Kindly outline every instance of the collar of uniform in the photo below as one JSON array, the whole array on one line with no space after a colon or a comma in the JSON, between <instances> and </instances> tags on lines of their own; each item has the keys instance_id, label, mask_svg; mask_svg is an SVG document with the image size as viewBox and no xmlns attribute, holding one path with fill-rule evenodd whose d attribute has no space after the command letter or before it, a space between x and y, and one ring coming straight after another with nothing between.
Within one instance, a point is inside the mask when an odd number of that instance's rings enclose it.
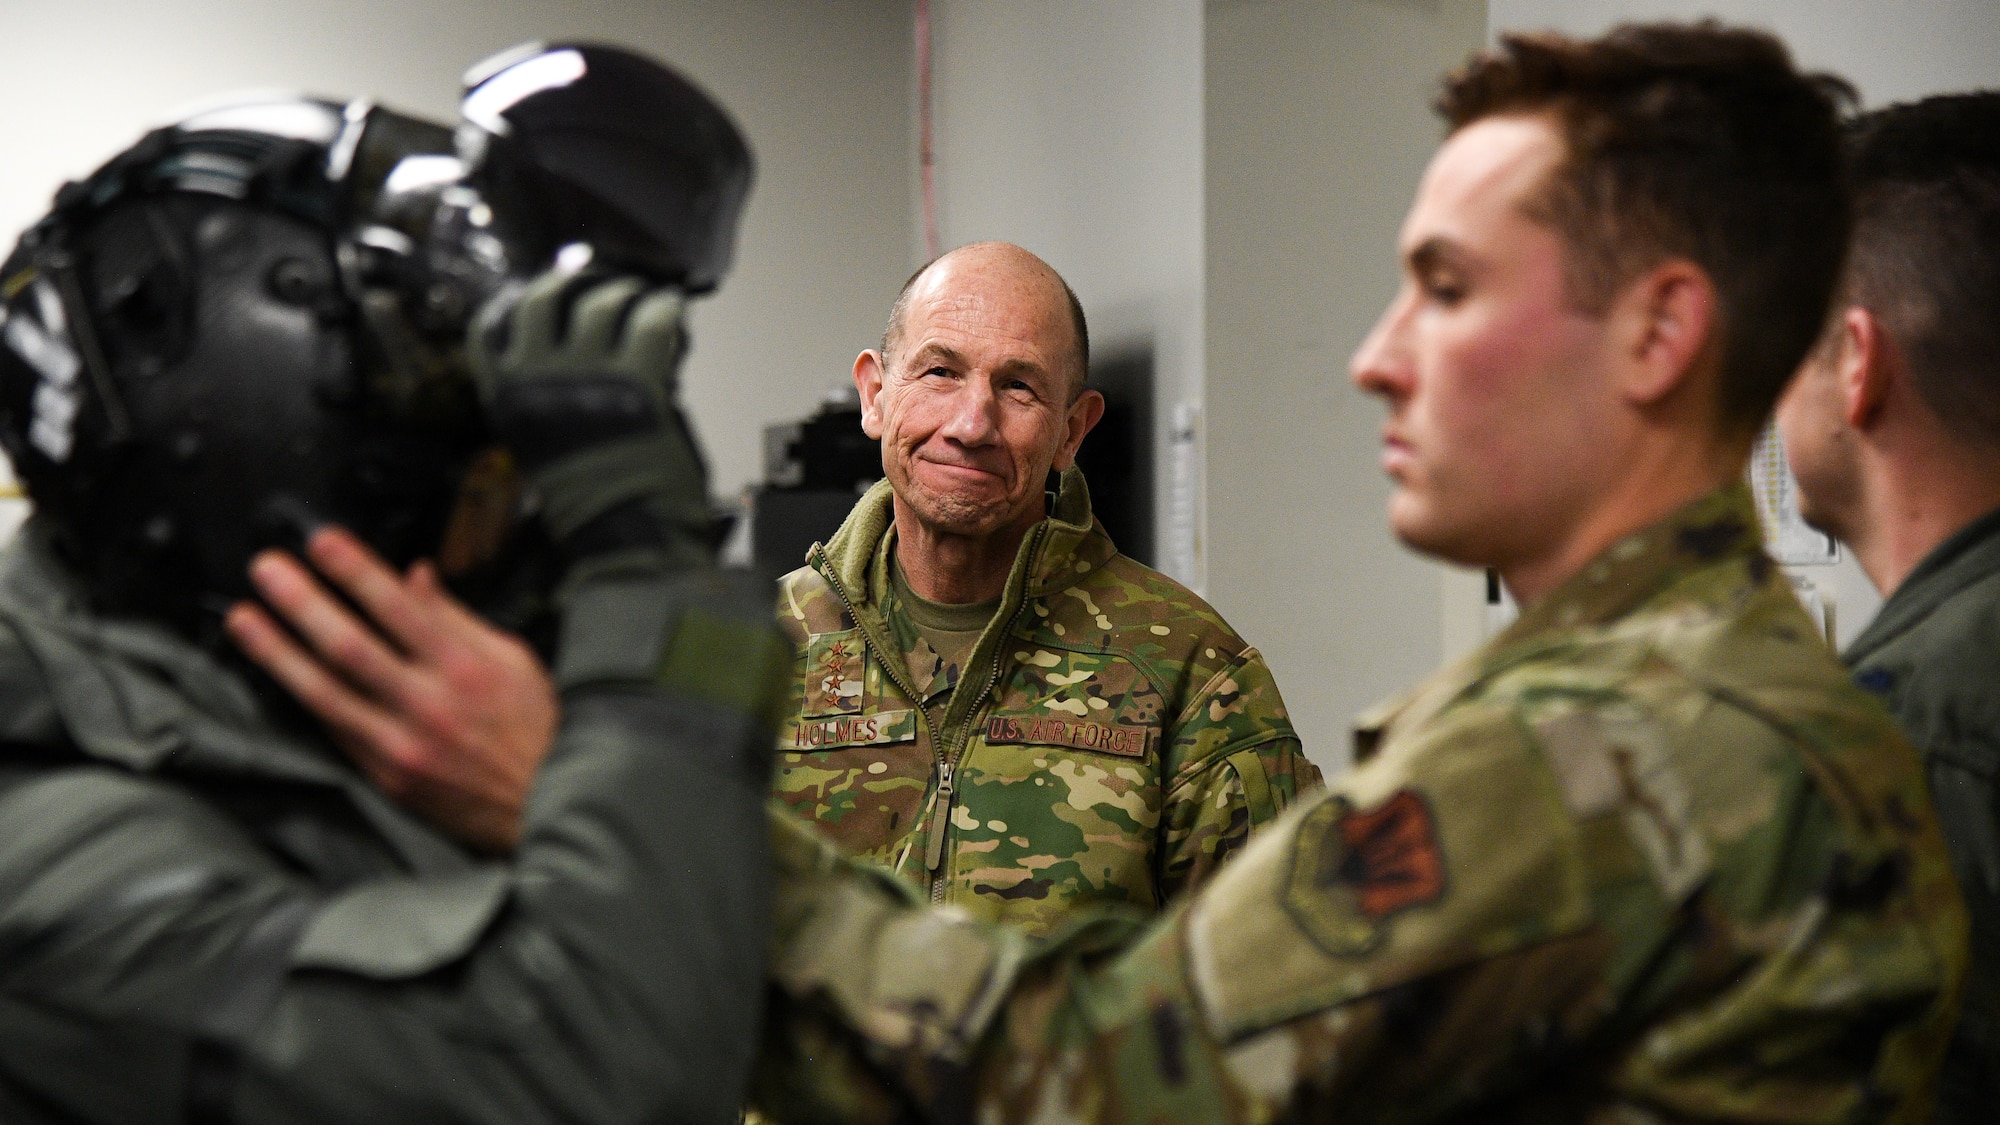
<instances>
[{"instance_id":1,"label":"collar of uniform","mask_svg":"<svg viewBox=\"0 0 2000 1125\"><path fill-rule=\"evenodd\" d=\"M854 608L859 609L860 603L870 598L869 575L871 564L893 527L893 495L889 481L885 479L877 482L865 492L833 535L819 549L818 565L857 603Z\"/></svg>"},{"instance_id":2,"label":"collar of uniform","mask_svg":"<svg viewBox=\"0 0 2000 1125\"><path fill-rule=\"evenodd\" d=\"M999 636L1029 598L1044 599L1069 586L1116 555L1116 548L1092 514L1088 491L1080 469L1073 466L1062 474L1055 509L1027 532L1018 550L993 619L968 661L968 669L986 669L998 650ZM819 554L814 563L846 598L857 625L872 646L885 651L907 652L914 629L892 622L884 607L893 598L889 574L895 540L892 493L886 480L871 487ZM973 694L954 692L944 721L949 725L962 721L978 699ZM927 699L948 684L909 685Z\"/></svg>"},{"instance_id":3,"label":"collar of uniform","mask_svg":"<svg viewBox=\"0 0 2000 1125\"><path fill-rule=\"evenodd\" d=\"M1107 563L1118 551L1094 517L1088 489L1081 470L1074 466L1062 473L1055 510L1024 537L1010 574L1001 608L1016 607L1021 591L1040 598L1067 587L1082 575ZM854 601L854 609L878 614L888 591L887 570L894 543L893 492L885 479L868 490L819 553L822 567Z\"/></svg>"},{"instance_id":4,"label":"collar of uniform","mask_svg":"<svg viewBox=\"0 0 2000 1125\"><path fill-rule=\"evenodd\" d=\"M1054 510L1044 522L1046 530L1040 556L1029 578L1029 590L1035 597L1045 597L1073 585L1085 575L1109 562L1119 552L1107 533L1094 516L1088 487L1080 468L1073 466L1061 474L1059 491Z\"/></svg>"},{"instance_id":5,"label":"collar of uniform","mask_svg":"<svg viewBox=\"0 0 2000 1125\"><path fill-rule=\"evenodd\" d=\"M1529 610L1500 635L1409 692L1369 708L1354 720L1354 746L1359 760L1371 754L1393 728L1421 720L1443 708L1473 685L1567 637L1574 630L1608 625L1627 616L1694 573L1712 570L1731 556L1748 560L1739 593L1746 593L1759 574L1773 566L1763 554L1753 500L1746 484L1737 482L1707 494L1659 522L1619 540Z\"/></svg>"},{"instance_id":6,"label":"collar of uniform","mask_svg":"<svg viewBox=\"0 0 2000 1125\"><path fill-rule=\"evenodd\" d=\"M1497 654L1556 631L1605 625L1623 617L1691 573L1708 568L1731 556L1760 557L1762 542L1751 492L1740 480L1702 496L1657 523L1620 539L1528 610L1495 640L1489 651Z\"/></svg>"},{"instance_id":7,"label":"collar of uniform","mask_svg":"<svg viewBox=\"0 0 2000 1125\"><path fill-rule=\"evenodd\" d=\"M2000 570L2000 510L1993 511L1963 527L1930 552L1888 598L1874 619L1843 655L1844 662L1854 666L1928 617L1938 606L1968 586Z\"/></svg>"},{"instance_id":8,"label":"collar of uniform","mask_svg":"<svg viewBox=\"0 0 2000 1125\"><path fill-rule=\"evenodd\" d=\"M954 691L965 670L947 682L939 677L936 655L918 633L895 592L891 574L897 565L894 559L896 531L892 520L871 559L866 583L861 587L866 607L857 607L857 616L864 614L883 624L898 652L908 653L920 646L931 655L932 671L926 676L910 670L921 706L930 707L943 692ZM1033 557L1047 558L1047 550L1038 546L1052 520L1045 519L1029 530L1018 549L1002 594L966 666L980 666L981 657L993 648L996 621L1009 622L1025 600ZM954 721L956 708L948 708L947 722Z\"/></svg>"}]
</instances>

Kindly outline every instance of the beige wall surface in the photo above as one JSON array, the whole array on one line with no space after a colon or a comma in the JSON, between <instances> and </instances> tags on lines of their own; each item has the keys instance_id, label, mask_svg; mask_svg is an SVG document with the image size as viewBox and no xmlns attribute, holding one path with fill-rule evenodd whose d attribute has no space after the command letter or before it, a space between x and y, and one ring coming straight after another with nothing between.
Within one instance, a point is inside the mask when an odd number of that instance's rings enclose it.
<instances>
[{"instance_id":1,"label":"beige wall surface","mask_svg":"<svg viewBox=\"0 0 2000 1125\"><path fill-rule=\"evenodd\" d=\"M60 180L81 175L190 100L245 87L297 89L337 97L360 95L441 118L453 115L461 72L491 52L531 39L585 38L633 45L682 69L725 103L751 139L760 164L732 278L693 314L695 349L686 374L686 397L709 450L717 493L727 495L760 474L759 431L766 422L804 416L827 383L846 374L856 344L878 329L885 287L892 291L912 262L911 0L828 3L823 0L424 0L174 0L9 0L0 48L0 121L0 237L8 241L43 210Z\"/></svg>"},{"instance_id":2,"label":"beige wall surface","mask_svg":"<svg viewBox=\"0 0 2000 1125\"><path fill-rule=\"evenodd\" d=\"M1487 24L1484 0L1218 0L1209 5L1206 38L1206 281L1210 595L1234 625L1265 651L1312 757L1329 772L1347 763L1349 721L1356 710L1432 672L1440 658L1438 569L1396 546L1383 523L1387 486L1378 466L1381 408L1347 383L1346 360L1396 288L1394 235L1441 129L1426 107L1438 76L1483 42Z\"/></svg>"},{"instance_id":3,"label":"beige wall surface","mask_svg":"<svg viewBox=\"0 0 2000 1125\"><path fill-rule=\"evenodd\" d=\"M1714 18L1768 28L1783 38L1803 65L1837 71L1858 87L1866 105L1875 106L1943 91L2000 86L2000 5L1990 0L1757 0L1490 0L1492 32L1549 28L1576 34L1595 34L1628 20Z\"/></svg>"},{"instance_id":4,"label":"beige wall surface","mask_svg":"<svg viewBox=\"0 0 2000 1125\"><path fill-rule=\"evenodd\" d=\"M1134 350L1152 354L1155 375L1156 523L1165 528L1169 498L1165 433L1175 401L1199 401L1202 387L1202 7L1198 0L933 0L936 181L942 247L988 238L1018 242L1045 258L1072 284L1087 312L1096 357ZM1199 567L1176 576L1200 585Z\"/></svg>"}]
</instances>

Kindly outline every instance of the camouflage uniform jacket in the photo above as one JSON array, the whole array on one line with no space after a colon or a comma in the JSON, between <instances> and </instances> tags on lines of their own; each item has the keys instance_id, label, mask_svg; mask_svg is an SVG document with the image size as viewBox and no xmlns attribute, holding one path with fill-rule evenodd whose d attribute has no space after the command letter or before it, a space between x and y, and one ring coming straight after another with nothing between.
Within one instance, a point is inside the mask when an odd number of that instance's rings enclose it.
<instances>
[{"instance_id":1,"label":"camouflage uniform jacket","mask_svg":"<svg viewBox=\"0 0 2000 1125\"><path fill-rule=\"evenodd\" d=\"M1916 757L1879 704L1852 685L1759 547L1748 490L1732 485L1617 543L1487 646L1365 724L1362 763L1253 842L1205 887L1150 924L1106 917L1047 942L911 905L894 886L778 821L774 1007L753 1098L785 1121L882 1119L901 1109L931 1120L1181 1122L1312 1120L1372 1122L1922 1122L1965 965L1964 916Z\"/></svg>"},{"instance_id":2,"label":"camouflage uniform jacket","mask_svg":"<svg viewBox=\"0 0 2000 1125\"><path fill-rule=\"evenodd\" d=\"M1926 773L1970 913L1973 957L1962 1017L1940 1081L1941 1122L1990 1122L2000 1104L2000 510L1971 523L1933 550L1891 594L1879 614L1843 655L1861 686L1880 695L1924 756Z\"/></svg>"},{"instance_id":3,"label":"camouflage uniform jacket","mask_svg":"<svg viewBox=\"0 0 2000 1125\"><path fill-rule=\"evenodd\" d=\"M1032 528L1019 550L998 609L961 671L941 663L909 621L889 581L894 540L891 494L885 481L865 495L837 533L780 583L780 623L799 647L793 705L780 729L779 800L851 851L886 864L930 889L934 903L963 903L976 914L1042 931L1082 903L1129 903L1149 910L1198 881L1320 777L1301 749L1263 659L1192 592L1121 554L1092 516L1083 477L1067 472L1054 515Z\"/></svg>"}]
</instances>

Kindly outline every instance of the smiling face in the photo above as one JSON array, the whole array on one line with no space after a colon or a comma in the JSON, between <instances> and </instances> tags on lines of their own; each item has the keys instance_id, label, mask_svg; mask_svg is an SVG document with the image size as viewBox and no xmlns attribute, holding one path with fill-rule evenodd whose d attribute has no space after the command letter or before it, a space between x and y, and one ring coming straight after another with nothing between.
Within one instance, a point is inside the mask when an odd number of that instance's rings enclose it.
<instances>
[{"instance_id":1,"label":"smiling face","mask_svg":"<svg viewBox=\"0 0 2000 1125\"><path fill-rule=\"evenodd\" d=\"M1388 509L1392 529L1410 547L1457 563L1508 568L1535 562L1559 546L1567 531L1589 508L1594 489L1615 472L1608 429L1623 424L1607 366L1612 343L1606 323L1578 309L1565 290L1565 239L1532 215L1533 206L1566 151L1556 126L1540 116L1500 116L1479 120L1455 132L1432 159L1398 240L1404 278L1400 290L1350 362L1354 383L1388 402L1381 464L1396 486Z\"/></svg>"},{"instance_id":2,"label":"smiling face","mask_svg":"<svg viewBox=\"0 0 2000 1125\"><path fill-rule=\"evenodd\" d=\"M896 496L899 518L906 512L931 534L980 539L1018 535L1042 517L1047 472L1067 468L1104 405L1095 391L1076 392L1082 378L1068 305L1061 282L1045 264L1017 247L993 244L961 248L932 265L913 285L886 357L871 350L858 357L855 368L866 433L881 441L884 469Z\"/></svg>"}]
</instances>

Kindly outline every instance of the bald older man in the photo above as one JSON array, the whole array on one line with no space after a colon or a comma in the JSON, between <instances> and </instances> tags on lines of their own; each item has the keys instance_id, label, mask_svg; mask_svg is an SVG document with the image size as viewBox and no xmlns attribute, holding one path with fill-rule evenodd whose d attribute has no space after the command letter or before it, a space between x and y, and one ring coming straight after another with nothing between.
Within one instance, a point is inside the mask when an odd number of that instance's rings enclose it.
<instances>
[{"instance_id":1,"label":"bald older man","mask_svg":"<svg viewBox=\"0 0 2000 1125\"><path fill-rule=\"evenodd\" d=\"M798 645L796 687L780 736L779 801L852 851L889 865L943 902L1044 933L1076 905L1117 902L1151 909L1201 880L1321 776L1303 755L1264 660L1192 591L1120 553L1096 520L1074 456L1105 405L1087 385L1088 335L1081 304L1053 268L1017 245L981 242L950 252L914 274L895 301L880 350L862 351L853 368L867 434L881 442L885 480L866 493L835 535L781 582L780 619Z\"/></svg>"},{"instance_id":2,"label":"bald older man","mask_svg":"<svg viewBox=\"0 0 2000 1125\"><path fill-rule=\"evenodd\" d=\"M982 242L946 254L910 278L894 304L881 349L862 352L854 367L867 433L881 441L886 480L865 495L836 534L780 585L780 620L799 648L775 783L779 802L856 853L885 862L943 902L1043 933L1079 904L1121 903L1151 909L1196 884L1302 793L1320 787L1262 658L1191 590L1119 553L1093 514L1074 454L1103 411L1102 396L1087 388L1088 331L1077 299L1051 267L1018 246ZM352 603L306 581L279 610L290 622L338 622L342 642L256 658L338 733L341 745L393 796L477 847L511 847L529 783L549 742L533 704L548 694L543 670L508 656L515 642L457 605L420 567L400 576L330 530L315 537L310 557ZM428 639L415 648L387 646L348 612L355 605Z\"/></svg>"}]
</instances>

